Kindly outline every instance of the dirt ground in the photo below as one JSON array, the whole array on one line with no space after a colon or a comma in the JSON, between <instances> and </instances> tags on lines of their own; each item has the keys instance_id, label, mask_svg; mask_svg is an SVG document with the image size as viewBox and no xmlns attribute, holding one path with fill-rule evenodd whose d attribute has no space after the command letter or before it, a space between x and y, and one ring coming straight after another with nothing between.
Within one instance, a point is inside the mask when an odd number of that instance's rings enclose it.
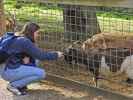
<instances>
[{"instance_id":1,"label":"dirt ground","mask_svg":"<svg viewBox=\"0 0 133 100\"><path fill-rule=\"evenodd\" d=\"M84 91L81 91L77 89L67 86L61 86L51 82L46 81L39 83L32 84L28 86L29 90L28 95L24 96L15 96L6 89L6 86L8 83L1 79L0 80L0 100L106 100L102 98L104 97L99 96L97 97L93 97L88 93Z\"/></svg>"},{"instance_id":2,"label":"dirt ground","mask_svg":"<svg viewBox=\"0 0 133 100\"><path fill-rule=\"evenodd\" d=\"M53 63L55 62L50 62L48 65L46 61L44 64L45 68L46 71L53 74L58 75L62 77L66 77L65 78L77 81L83 83L94 86L94 82L91 80L93 80L89 73L86 70L82 65L82 67L80 66L71 66L67 65L63 66L63 64L61 65L62 64L57 62ZM115 92L125 95L129 96L133 96L133 84L128 84L125 82L126 78L126 75L125 74L113 76L112 74L111 74L107 76L105 75L101 76L106 79L103 79L98 81L98 87Z\"/></svg>"}]
</instances>

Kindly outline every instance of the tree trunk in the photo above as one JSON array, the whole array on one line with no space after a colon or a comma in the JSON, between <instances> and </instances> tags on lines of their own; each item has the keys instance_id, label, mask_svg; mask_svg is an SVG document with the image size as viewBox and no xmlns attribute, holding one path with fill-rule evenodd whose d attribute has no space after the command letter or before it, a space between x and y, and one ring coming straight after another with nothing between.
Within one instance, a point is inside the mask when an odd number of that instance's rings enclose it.
<instances>
[{"instance_id":1,"label":"tree trunk","mask_svg":"<svg viewBox=\"0 0 133 100\"><path fill-rule=\"evenodd\" d=\"M3 0L0 0L0 35L4 33L5 31L5 21L4 18L5 20L4 15L4 5Z\"/></svg>"},{"instance_id":2,"label":"tree trunk","mask_svg":"<svg viewBox=\"0 0 133 100\"><path fill-rule=\"evenodd\" d=\"M72 40L84 40L89 37L97 33L100 33L101 32L97 19L96 12L94 7L86 7L82 6L70 5L63 5L64 9L63 13L64 23L64 27L65 33L64 35L65 39Z\"/></svg>"}]
</instances>

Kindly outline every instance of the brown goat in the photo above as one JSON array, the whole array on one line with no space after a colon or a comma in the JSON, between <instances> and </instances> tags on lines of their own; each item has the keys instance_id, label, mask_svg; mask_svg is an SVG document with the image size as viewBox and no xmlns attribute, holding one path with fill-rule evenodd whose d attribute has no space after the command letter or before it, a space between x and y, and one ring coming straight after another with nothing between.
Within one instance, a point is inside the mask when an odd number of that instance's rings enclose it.
<instances>
[{"instance_id":1,"label":"brown goat","mask_svg":"<svg viewBox=\"0 0 133 100\"><path fill-rule=\"evenodd\" d=\"M97 34L93 36L84 42L83 43L82 47L84 50L93 49L97 49L95 48L100 49L115 48L133 48L133 35L125 34L126 35L122 34L117 33L119 34L105 33L99 33L101 34Z\"/></svg>"}]
</instances>

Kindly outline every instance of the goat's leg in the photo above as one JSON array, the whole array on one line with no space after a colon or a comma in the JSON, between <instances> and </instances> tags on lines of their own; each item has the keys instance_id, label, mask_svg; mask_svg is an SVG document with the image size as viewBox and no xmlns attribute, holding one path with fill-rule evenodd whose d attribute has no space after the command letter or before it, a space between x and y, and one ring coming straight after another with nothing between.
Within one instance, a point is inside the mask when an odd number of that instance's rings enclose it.
<instances>
[{"instance_id":1,"label":"goat's leg","mask_svg":"<svg viewBox=\"0 0 133 100\"><path fill-rule=\"evenodd\" d=\"M94 86L97 87L98 85L99 73L99 68L95 70L94 71L94 75L93 79L94 83Z\"/></svg>"}]
</instances>

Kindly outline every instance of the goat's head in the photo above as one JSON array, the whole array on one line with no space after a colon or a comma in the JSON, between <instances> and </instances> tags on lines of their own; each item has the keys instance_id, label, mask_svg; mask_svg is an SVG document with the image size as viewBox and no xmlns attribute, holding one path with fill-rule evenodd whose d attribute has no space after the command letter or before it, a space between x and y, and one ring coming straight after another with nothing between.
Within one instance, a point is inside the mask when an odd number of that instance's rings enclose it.
<instances>
[{"instance_id":1,"label":"goat's head","mask_svg":"<svg viewBox=\"0 0 133 100\"><path fill-rule=\"evenodd\" d=\"M64 55L65 55L64 58L67 63L72 64L73 61L77 62L78 53L78 49L74 48L67 48L66 50L65 48Z\"/></svg>"},{"instance_id":2,"label":"goat's head","mask_svg":"<svg viewBox=\"0 0 133 100\"><path fill-rule=\"evenodd\" d=\"M78 62L79 54L80 56L82 52L80 50L82 43L81 41L76 41L74 42L70 45L64 50L65 57L64 57L66 62L70 64L74 61L77 62Z\"/></svg>"}]
</instances>

